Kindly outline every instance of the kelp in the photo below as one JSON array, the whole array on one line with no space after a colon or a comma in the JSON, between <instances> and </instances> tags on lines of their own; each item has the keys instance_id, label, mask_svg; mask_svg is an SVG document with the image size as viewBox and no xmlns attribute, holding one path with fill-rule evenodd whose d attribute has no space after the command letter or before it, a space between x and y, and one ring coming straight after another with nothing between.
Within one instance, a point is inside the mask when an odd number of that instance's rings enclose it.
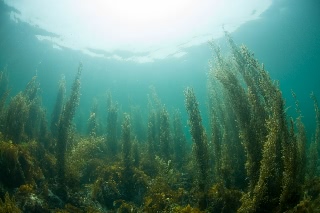
<instances>
[{"instance_id":1,"label":"kelp","mask_svg":"<svg viewBox=\"0 0 320 213\"><path fill-rule=\"evenodd\" d=\"M107 93L107 100L100 102L94 101L87 120L83 119L81 125L87 124L87 133L80 134L73 122L80 99L80 79L83 65L79 65L69 96L65 97L65 82L63 78L60 82L48 129L47 113L41 103L41 91L37 76L33 77L24 90L9 98L7 72L0 72L0 132L0 212L247 212L315 212L319 211L320 195L319 159L320 145L320 115L316 94L311 95L314 105L316 121L316 128L313 137L308 140L298 99L293 92L297 118L288 117L284 100L278 82L272 80L264 67L245 46L237 46L230 35L225 33L230 49L229 55L223 55L217 45L211 42L211 46L215 55L209 63L207 98L208 113L200 111L200 106L206 103L199 103L194 89L188 87L184 90L185 107L192 144L185 134L185 112L178 108L172 113L171 108L162 104L153 86L148 97L148 106L131 106L129 113L122 113L122 106ZM202 121L209 121L209 127ZM98 109L104 109L100 114Z\"/></svg>"},{"instance_id":2,"label":"kelp","mask_svg":"<svg viewBox=\"0 0 320 213\"><path fill-rule=\"evenodd\" d=\"M204 128L202 124L202 120L199 109L198 103L195 95L193 89L187 88L185 91L185 101L186 107L189 117L190 133L191 133L194 145L193 144L193 149L197 165L199 172L198 182L199 190L201 194L199 201L199 205L200 209L205 209L207 206L207 193L209 181L208 178L208 173L210 168L209 165L209 156L207 136Z\"/></svg>"},{"instance_id":3,"label":"kelp","mask_svg":"<svg viewBox=\"0 0 320 213\"><path fill-rule=\"evenodd\" d=\"M65 104L64 103L63 109L61 112L59 124L58 129L58 135L56 148L57 168L57 173L58 187L57 192L63 200L67 199L68 195L65 183L66 164L65 160L66 158L65 154L66 152L69 134L73 118L74 118L76 107L78 106L80 98L80 79L82 68L82 64L80 64L74 81L72 87L70 96Z\"/></svg>"}]
</instances>

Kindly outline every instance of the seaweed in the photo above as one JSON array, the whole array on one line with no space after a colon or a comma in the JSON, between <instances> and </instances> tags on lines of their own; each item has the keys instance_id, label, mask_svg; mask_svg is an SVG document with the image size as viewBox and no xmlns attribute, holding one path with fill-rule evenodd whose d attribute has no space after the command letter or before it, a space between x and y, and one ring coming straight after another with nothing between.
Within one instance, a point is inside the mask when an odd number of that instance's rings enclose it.
<instances>
[{"instance_id":1,"label":"seaweed","mask_svg":"<svg viewBox=\"0 0 320 213\"><path fill-rule=\"evenodd\" d=\"M117 155L118 151L119 148L117 147L119 146L117 140L117 133L118 113L118 105L117 103L112 101L112 97L110 91L107 95L107 145L108 143L109 154L114 156Z\"/></svg>"},{"instance_id":2,"label":"seaweed","mask_svg":"<svg viewBox=\"0 0 320 213\"><path fill-rule=\"evenodd\" d=\"M173 159L175 164L176 164L176 168L180 169L185 165L187 158L187 156L188 146L186 137L183 131L183 128L181 116L180 112L177 110L176 110L173 117L173 145L174 155Z\"/></svg>"},{"instance_id":3,"label":"seaweed","mask_svg":"<svg viewBox=\"0 0 320 213\"><path fill-rule=\"evenodd\" d=\"M254 58L252 53L244 46L238 47L227 32L226 35L229 45L232 51L232 59L222 57L219 48L212 43L212 46L217 55L216 60L216 65L211 68L223 88L223 93L226 97L225 99L231 107L236 118L239 129L239 136L246 155L246 161L245 165L247 176L249 182L247 192L241 198L241 205L237 212L252 212L271 211L278 208L282 211L292 208L300 200L302 192L300 186L305 174L304 165L306 140L301 122L298 117L297 123L298 133L294 131L294 124L292 120L289 127L284 106L284 101L278 84L272 81L262 65ZM217 113L222 110L216 110L211 107L212 111L211 116L217 117L212 122L213 132L217 132L218 118ZM216 154L221 155L220 146L216 141L219 139L213 137L214 145ZM225 158L221 156L215 161L219 164L220 160ZM222 163L220 168L223 173L225 163ZM227 149L230 145L225 144Z\"/></svg>"},{"instance_id":4,"label":"seaweed","mask_svg":"<svg viewBox=\"0 0 320 213\"><path fill-rule=\"evenodd\" d=\"M38 81L38 76L36 75L29 81L24 91L23 90L23 95L26 99L27 109L28 107L28 112L26 116L27 118L24 125L24 133L27 140L34 140L39 138L40 127L41 119L43 114L43 110L41 102L40 89L40 84Z\"/></svg>"},{"instance_id":5,"label":"seaweed","mask_svg":"<svg viewBox=\"0 0 320 213\"><path fill-rule=\"evenodd\" d=\"M193 90L194 89L188 88L185 91L185 101L186 107L189 117L190 132L192 136L194 146L193 146L195 157L197 164L199 172L198 185L199 189L202 194L199 200L199 206L203 211L207 206L206 200L208 187L208 181L209 164L208 166L209 160L209 155L207 138L205 130L202 124L202 120L199 109L197 100Z\"/></svg>"},{"instance_id":6,"label":"seaweed","mask_svg":"<svg viewBox=\"0 0 320 213\"><path fill-rule=\"evenodd\" d=\"M0 198L0 212L3 213L20 213L22 212L16 204L15 199L14 197L10 198L9 194L7 193L6 192L5 197L3 202Z\"/></svg>"},{"instance_id":7,"label":"seaweed","mask_svg":"<svg viewBox=\"0 0 320 213\"><path fill-rule=\"evenodd\" d=\"M9 142L1 141L0 144L0 174L1 172L0 181L1 183L10 188L14 187L18 187L24 184L34 184L44 178L42 171L40 167L40 163L39 163L41 159L36 157L33 152L29 151L36 148L38 145L34 143L20 144L15 144L10 141Z\"/></svg>"},{"instance_id":8,"label":"seaweed","mask_svg":"<svg viewBox=\"0 0 320 213\"><path fill-rule=\"evenodd\" d=\"M162 158L166 161L170 160L171 158L171 151L170 153L171 145L171 135L170 131L169 114L165 108L166 107L163 107L160 113L160 153L161 158Z\"/></svg>"},{"instance_id":9,"label":"seaweed","mask_svg":"<svg viewBox=\"0 0 320 213\"><path fill-rule=\"evenodd\" d=\"M315 93L311 93L311 99L313 100L314 104L315 115L316 121L316 125L315 134L313 139L311 142L309 149L308 161L307 178L309 181L319 176L318 162L319 158L319 154L320 148L319 149L320 143L320 112L318 103L315 95L313 94Z\"/></svg>"},{"instance_id":10,"label":"seaweed","mask_svg":"<svg viewBox=\"0 0 320 213\"><path fill-rule=\"evenodd\" d=\"M24 90L14 96L6 103L9 96L7 71L0 72L0 198L0 212L255 212L319 212L320 194L319 161L320 143L320 116L318 103L315 94L310 95L315 108L316 127L314 136L309 140L307 136L302 114L297 97L293 92L297 118L288 117L284 100L278 82L272 80L264 67L245 46L237 46L230 35L225 33L232 54L224 56L216 44L210 43L215 55L210 62L207 83L207 112L200 113L198 101L193 88L186 88L184 92L189 129L192 142L188 143L189 135L185 136L184 129L185 116L177 109L172 113L161 101L153 86L148 97L148 110L145 117L140 106L129 106L130 114L122 113L122 106L111 97L111 92L107 94L107 106L103 113L97 113L99 105L94 100L87 122L88 132L82 132L72 124L80 101L80 79L82 68L80 63L73 83L69 97L65 99L65 82L63 78L60 82L49 129L47 123L47 110L42 106L40 85L37 75L33 77ZM78 126L87 124L85 120L80 121ZM188 145L192 144L192 151Z\"/></svg>"},{"instance_id":11,"label":"seaweed","mask_svg":"<svg viewBox=\"0 0 320 213\"><path fill-rule=\"evenodd\" d=\"M76 109L79 103L80 97L80 79L82 68L82 64L80 64L74 81L72 87L71 93L69 98L66 103L65 103L61 112L59 125L58 128L58 135L56 148L57 168L57 175L58 187L57 192L62 200L66 200L68 196L67 195L67 191L65 183L66 163L66 157L65 155L67 147L69 131L70 131L72 121L74 117Z\"/></svg>"},{"instance_id":12,"label":"seaweed","mask_svg":"<svg viewBox=\"0 0 320 213\"><path fill-rule=\"evenodd\" d=\"M133 133L136 137L138 142L146 141L147 137L146 130L146 124L144 121L143 109L138 105L135 105L131 107L131 111L130 113L131 117L132 129Z\"/></svg>"},{"instance_id":13,"label":"seaweed","mask_svg":"<svg viewBox=\"0 0 320 213\"><path fill-rule=\"evenodd\" d=\"M122 158L123 164L125 169L128 170L132 167L132 157L131 153L132 149L131 134L131 129L130 116L127 114L124 115L124 120L122 126Z\"/></svg>"},{"instance_id":14,"label":"seaweed","mask_svg":"<svg viewBox=\"0 0 320 213\"><path fill-rule=\"evenodd\" d=\"M87 134L93 137L97 136L98 131L99 129L98 118L97 114L98 104L96 100L95 100L91 109L90 115L88 120L87 123Z\"/></svg>"},{"instance_id":15,"label":"seaweed","mask_svg":"<svg viewBox=\"0 0 320 213\"><path fill-rule=\"evenodd\" d=\"M297 99L296 95L292 90L292 95L295 100L296 110L296 112L298 116L295 121L296 131L297 148L296 165L298 168L299 173L296 175L300 176L298 178L298 182L300 183L304 183L305 181L307 170L307 144L308 140L307 139L305 127L302 121L302 115L298 100Z\"/></svg>"},{"instance_id":16,"label":"seaweed","mask_svg":"<svg viewBox=\"0 0 320 213\"><path fill-rule=\"evenodd\" d=\"M135 138L132 145L132 154L133 162L133 166L139 168L141 159L140 153L140 149L141 149L138 141L136 137Z\"/></svg>"},{"instance_id":17,"label":"seaweed","mask_svg":"<svg viewBox=\"0 0 320 213\"><path fill-rule=\"evenodd\" d=\"M6 115L3 133L5 137L7 140L11 140L15 143L17 144L21 143L23 139L24 127L27 120L29 111L28 104L26 97L20 92L14 97L12 99L9 104Z\"/></svg>"},{"instance_id":18,"label":"seaweed","mask_svg":"<svg viewBox=\"0 0 320 213\"><path fill-rule=\"evenodd\" d=\"M156 136L156 115L154 111L150 113L149 114L147 130L147 144L145 145L146 147L146 153L143 157L141 161L141 165L144 171L150 176L156 176L157 172L156 164L155 163L156 149L157 147L155 146Z\"/></svg>"},{"instance_id":19,"label":"seaweed","mask_svg":"<svg viewBox=\"0 0 320 213\"><path fill-rule=\"evenodd\" d=\"M65 83L64 75L59 82L59 87L55 103L52 114L51 115L51 123L50 127L51 133L55 139L56 138L58 137L58 130L60 119L61 114L63 109L64 98L66 90L65 86L66 82Z\"/></svg>"},{"instance_id":20,"label":"seaweed","mask_svg":"<svg viewBox=\"0 0 320 213\"><path fill-rule=\"evenodd\" d=\"M0 129L2 132L4 128L4 124L5 114L4 110L5 108L5 104L10 92L10 91L8 88L8 73L7 68L4 68L4 70L1 70L0 73Z\"/></svg>"}]
</instances>

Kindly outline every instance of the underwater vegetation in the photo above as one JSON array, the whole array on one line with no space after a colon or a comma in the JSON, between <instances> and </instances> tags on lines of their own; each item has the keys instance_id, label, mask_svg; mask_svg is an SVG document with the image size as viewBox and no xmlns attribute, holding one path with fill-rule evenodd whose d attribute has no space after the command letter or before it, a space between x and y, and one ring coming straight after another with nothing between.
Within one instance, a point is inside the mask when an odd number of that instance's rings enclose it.
<instances>
[{"instance_id":1,"label":"underwater vegetation","mask_svg":"<svg viewBox=\"0 0 320 213\"><path fill-rule=\"evenodd\" d=\"M311 97L314 104L316 128L312 138L308 138L302 118L298 97L292 92L297 118L287 116L285 102L277 81L272 80L264 67L245 46L237 46L227 32L226 37L230 50L229 54L222 55L219 46L212 42L210 44L214 54L209 64L209 71L207 81L207 97L208 115L204 115L200 112L198 99L193 88L184 89L185 108L171 111L164 105L152 86L148 95L148 104L145 117L140 106L131 106L131 112L123 112L120 103L113 99L111 92L107 92L104 104L94 99L86 124L88 133L80 135L73 120L80 102L82 63L78 68L68 96L65 80L63 77L57 86L57 94L52 112L48 113L42 104L40 83L35 75L22 91L12 97L8 85L8 72L5 67L0 73L0 212L176 212L275 212L320 212L320 111L316 96L312 92ZM184 132L184 122L181 114L182 109L188 114L188 126L191 137L189 142ZM204 125L202 116L208 116L209 126Z\"/></svg>"}]
</instances>

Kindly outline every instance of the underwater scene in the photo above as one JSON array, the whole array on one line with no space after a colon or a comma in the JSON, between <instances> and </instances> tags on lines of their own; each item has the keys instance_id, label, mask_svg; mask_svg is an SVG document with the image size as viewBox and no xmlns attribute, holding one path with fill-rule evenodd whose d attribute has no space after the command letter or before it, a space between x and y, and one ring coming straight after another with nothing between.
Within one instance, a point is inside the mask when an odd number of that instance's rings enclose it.
<instances>
[{"instance_id":1,"label":"underwater scene","mask_svg":"<svg viewBox=\"0 0 320 213\"><path fill-rule=\"evenodd\" d=\"M230 0L220 1L216 0L110 1L106 0L80 1L0 0L0 213L33 212L46 213L153 212L171 212L198 213L202 212L245 213L307 213L320 212L320 3L316 0L297 1L283 0Z\"/></svg>"}]
</instances>

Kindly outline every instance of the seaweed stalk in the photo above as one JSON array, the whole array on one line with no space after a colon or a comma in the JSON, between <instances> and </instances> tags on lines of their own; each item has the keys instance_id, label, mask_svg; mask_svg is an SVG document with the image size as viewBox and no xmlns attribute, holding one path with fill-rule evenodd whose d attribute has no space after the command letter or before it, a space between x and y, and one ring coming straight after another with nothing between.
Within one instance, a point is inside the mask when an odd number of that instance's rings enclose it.
<instances>
[{"instance_id":1,"label":"seaweed stalk","mask_svg":"<svg viewBox=\"0 0 320 213\"><path fill-rule=\"evenodd\" d=\"M180 110L176 110L174 114L173 123L173 138L174 145L173 143L174 149L174 160L177 165L177 168L181 168L184 164L186 160L187 150L187 141L184 133L181 119L181 115L179 111Z\"/></svg>"},{"instance_id":2,"label":"seaweed stalk","mask_svg":"<svg viewBox=\"0 0 320 213\"><path fill-rule=\"evenodd\" d=\"M57 167L58 172L57 176L58 184L58 193L63 200L67 200L67 191L65 183L66 163L66 158L65 154L67 149L68 137L72 122L73 118L74 118L75 112L80 100L80 79L82 68L82 64L80 64L74 81L72 86L72 90L69 98L65 104L62 111L59 124L58 131L58 139L56 147L57 163Z\"/></svg>"},{"instance_id":3,"label":"seaweed stalk","mask_svg":"<svg viewBox=\"0 0 320 213\"><path fill-rule=\"evenodd\" d=\"M319 175L318 165L320 149L320 111L319 107L318 102L314 93L310 93L312 94L310 96L314 103L315 116L316 122L316 126L314 139L312 140L310 145L309 150L308 165L307 178L309 181L314 179L317 175Z\"/></svg>"},{"instance_id":4,"label":"seaweed stalk","mask_svg":"<svg viewBox=\"0 0 320 213\"><path fill-rule=\"evenodd\" d=\"M63 76L62 78L59 82L59 87L58 92L56 98L55 105L53 111L51 115L51 127L50 125L51 132L54 138L57 138L58 132L58 128L60 120L61 113L63 109L63 106L64 98L66 90L65 85L65 80Z\"/></svg>"},{"instance_id":5,"label":"seaweed stalk","mask_svg":"<svg viewBox=\"0 0 320 213\"><path fill-rule=\"evenodd\" d=\"M111 93L109 92L107 95L107 137L107 141L109 152L109 154L113 156L117 155L118 151L117 133L117 129L118 111L118 105L117 103L112 101Z\"/></svg>"},{"instance_id":6,"label":"seaweed stalk","mask_svg":"<svg viewBox=\"0 0 320 213\"><path fill-rule=\"evenodd\" d=\"M185 93L185 103L189 118L190 133L191 133L193 141L193 148L196 160L198 165L199 173L198 183L199 189L202 194L200 197L199 204L200 209L205 209L207 206L207 194L208 186L209 156L207 136L204 128L202 124L202 120L199 109L195 94L192 88L187 88L184 93Z\"/></svg>"},{"instance_id":7,"label":"seaweed stalk","mask_svg":"<svg viewBox=\"0 0 320 213\"><path fill-rule=\"evenodd\" d=\"M169 115L164 106L160 113L160 145L161 159L162 157L165 161L166 163L170 158L170 142L171 138L170 129L169 119Z\"/></svg>"}]
</instances>

